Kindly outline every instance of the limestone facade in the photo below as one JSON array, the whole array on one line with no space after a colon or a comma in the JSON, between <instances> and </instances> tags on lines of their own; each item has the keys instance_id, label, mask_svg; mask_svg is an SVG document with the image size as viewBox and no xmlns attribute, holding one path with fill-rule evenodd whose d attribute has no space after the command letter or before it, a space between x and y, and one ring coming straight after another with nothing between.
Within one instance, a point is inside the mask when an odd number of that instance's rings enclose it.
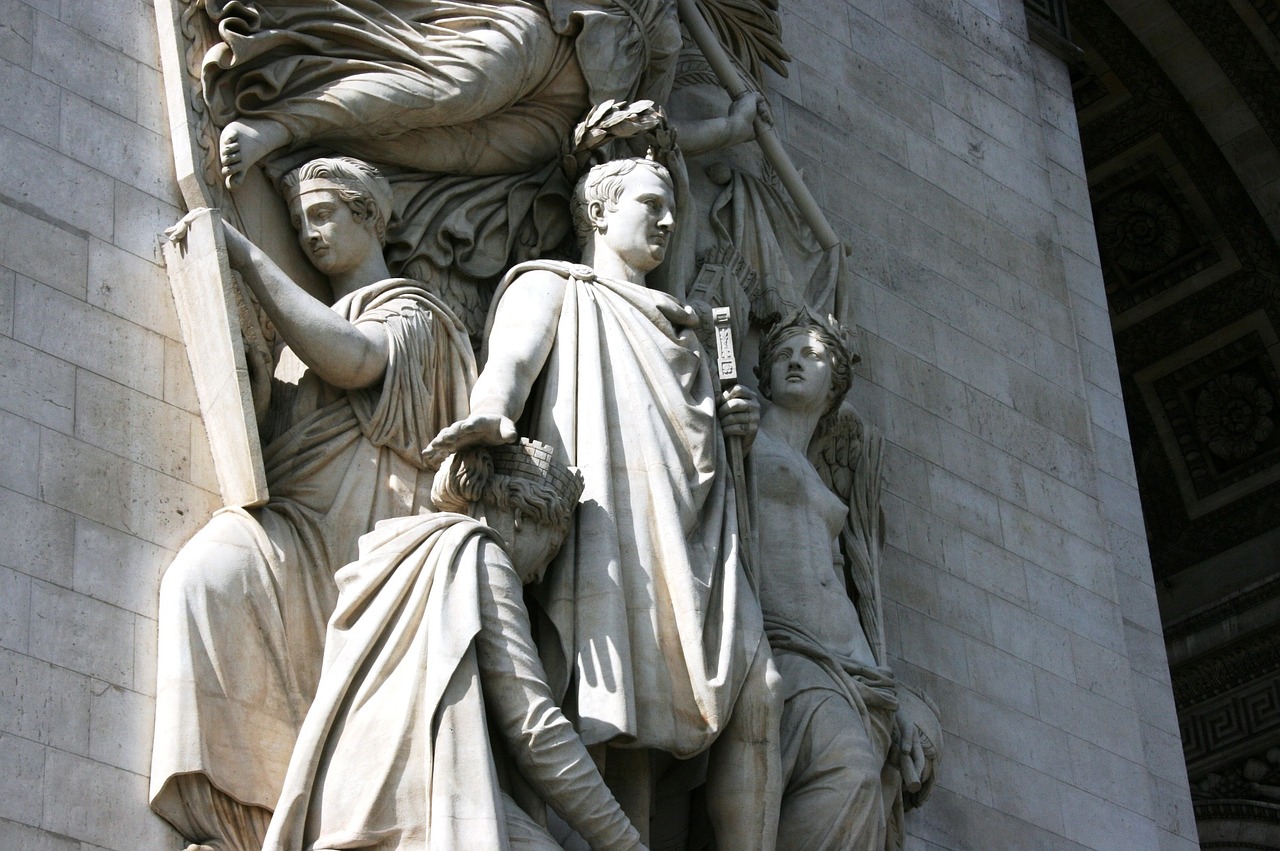
<instances>
[{"instance_id":1,"label":"limestone facade","mask_svg":"<svg viewBox=\"0 0 1280 851\"><path fill-rule=\"evenodd\" d=\"M934 798L908 821L908 848L1193 849L1197 845L1068 73L1063 60L1029 40L1021 0L802 0L781 10L791 76L769 78L770 101L780 134L842 240L851 248L857 288L849 295L863 353L851 399L887 436L886 631L898 676L932 695L942 712L947 748ZM142 0L0 0L0 364L0 502L8 531L0 543L0 847L56 850L180 848L178 837L147 808L158 580L175 551L222 504L160 253L157 234L182 216L164 110L153 6Z\"/></svg>"}]
</instances>

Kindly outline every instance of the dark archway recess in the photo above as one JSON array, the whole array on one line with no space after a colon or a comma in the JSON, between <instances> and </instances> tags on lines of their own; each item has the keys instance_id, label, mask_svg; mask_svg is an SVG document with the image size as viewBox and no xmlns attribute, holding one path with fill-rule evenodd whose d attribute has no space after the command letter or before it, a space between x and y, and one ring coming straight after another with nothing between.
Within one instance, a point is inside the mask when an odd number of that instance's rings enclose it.
<instances>
[{"instance_id":1,"label":"dark archway recess","mask_svg":"<svg viewBox=\"0 0 1280 851\"><path fill-rule=\"evenodd\" d=\"M1201 0L1166 0L1158 10L1171 23L1136 34L1106 0L1068 0L1071 37L1083 54L1072 66L1073 86L1129 426L1197 821L1206 849L1280 849L1280 245L1258 200L1259 175L1241 169L1241 145L1250 145L1257 163L1274 158L1280 142L1280 5L1272 0L1233 4ZM1213 101L1184 90L1193 63L1207 63L1220 84ZM1238 116L1240 136L1225 139L1222 125L1206 119L1207 104Z\"/></svg>"}]
</instances>

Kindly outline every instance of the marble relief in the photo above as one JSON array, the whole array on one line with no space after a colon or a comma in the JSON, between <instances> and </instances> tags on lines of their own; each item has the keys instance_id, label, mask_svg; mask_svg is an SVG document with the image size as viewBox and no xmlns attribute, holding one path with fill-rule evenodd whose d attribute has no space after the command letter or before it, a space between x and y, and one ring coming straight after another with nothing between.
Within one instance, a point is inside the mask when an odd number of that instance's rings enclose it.
<instances>
[{"instance_id":1,"label":"marble relief","mask_svg":"<svg viewBox=\"0 0 1280 851\"><path fill-rule=\"evenodd\" d=\"M160 18L179 175L191 213L170 232L166 256L226 503L181 551L162 580L156 728L150 804L196 849L786 848L889 849L903 845L903 813L928 797L942 743L936 708L892 675L879 603L881 439L844 401L856 360L844 252L777 141L759 67L785 68L775 9L715 4L573 0L306 3L176 0ZM728 308L736 356L760 375L721 382L708 336L713 308ZM731 474L733 452L745 457L745 475Z\"/></svg>"}]
</instances>

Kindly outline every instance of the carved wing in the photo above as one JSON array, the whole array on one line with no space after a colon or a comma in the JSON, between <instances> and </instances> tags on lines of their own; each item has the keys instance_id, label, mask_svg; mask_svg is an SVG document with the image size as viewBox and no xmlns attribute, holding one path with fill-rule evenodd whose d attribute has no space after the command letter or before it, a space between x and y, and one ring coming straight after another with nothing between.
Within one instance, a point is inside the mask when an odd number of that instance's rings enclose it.
<instances>
[{"instance_id":1,"label":"carved wing","mask_svg":"<svg viewBox=\"0 0 1280 851\"><path fill-rule=\"evenodd\" d=\"M750 75L758 91L764 89L762 66L767 66L783 77L789 76L786 64L792 58L783 46L777 0L697 0L697 5L725 48Z\"/></svg>"},{"instance_id":2,"label":"carved wing","mask_svg":"<svg viewBox=\"0 0 1280 851\"><path fill-rule=\"evenodd\" d=\"M850 404L844 403L837 412L826 418L810 444L808 455L824 482L848 505L849 511L840 537L841 551L845 558L846 576L863 628L879 663L886 664L885 647L879 577L884 538L884 522L881 500L883 477L883 438L877 430L865 423Z\"/></svg>"}]
</instances>

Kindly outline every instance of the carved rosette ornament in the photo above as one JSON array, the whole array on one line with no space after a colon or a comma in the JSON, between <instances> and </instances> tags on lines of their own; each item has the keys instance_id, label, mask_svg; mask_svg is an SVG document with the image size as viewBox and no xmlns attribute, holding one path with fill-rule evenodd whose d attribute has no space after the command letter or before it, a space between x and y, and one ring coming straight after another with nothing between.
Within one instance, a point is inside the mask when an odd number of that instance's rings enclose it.
<instances>
[{"instance_id":1,"label":"carved rosette ornament","mask_svg":"<svg viewBox=\"0 0 1280 851\"><path fill-rule=\"evenodd\" d=\"M1154 272L1175 259L1180 253L1183 225L1174 205L1162 194L1147 188L1136 188L1121 193L1106 203L1098 218L1097 231L1102 248L1118 265L1131 272L1145 273Z\"/></svg>"},{"instance_id":2,"label":"carved rosette ornament","mask_svg":"<svg viewBox=\"0 0 1280 851\"><path fill-rule=\"evenodd\" d=\"M1274 422L1268 415L1274 407L1274 400L1269 392L1258 385L1257 379L1247 374L1237 373L1218 377L1211 381L1201 390L1195 405L1195 420L1198 434L1214 455L1226 461L1235 462L1250 458L1274 430Z\"/></svg>"}]
</instances>

